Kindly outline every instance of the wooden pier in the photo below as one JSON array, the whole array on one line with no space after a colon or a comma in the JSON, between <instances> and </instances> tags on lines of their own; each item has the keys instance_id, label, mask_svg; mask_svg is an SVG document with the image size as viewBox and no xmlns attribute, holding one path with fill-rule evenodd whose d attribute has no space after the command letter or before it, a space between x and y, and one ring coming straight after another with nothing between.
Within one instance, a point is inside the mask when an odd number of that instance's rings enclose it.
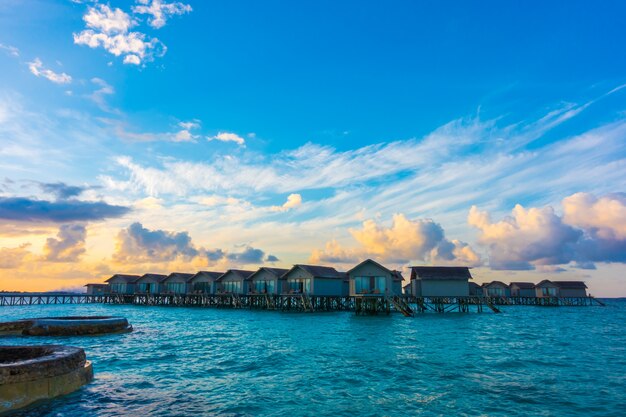
<instances>
[{"instance_id":1,"label":"wooden pier","mask_svg":"<svg viewBox=\"0 0 626 417\"><path fill-rule=\"evenodd\" d=\"M49 293L34 294L8 293L0 295L0 306L18 306L60 304L123 304L153 306L176 306L271 310L301 312L352 311L360 315L389 314L394 311L410 317L423 313L474 312L489 312L500 313L502 306L542 306L546 307L573 306L604 306L602 302L592 297L563 298L559 297L480 297L476 296L456 297L370 296L343 296L312 296L301 294L289 294L281 295L259 294L244 295L226 294L106 294L97 295Z\"/></svg>"}]
</instances>

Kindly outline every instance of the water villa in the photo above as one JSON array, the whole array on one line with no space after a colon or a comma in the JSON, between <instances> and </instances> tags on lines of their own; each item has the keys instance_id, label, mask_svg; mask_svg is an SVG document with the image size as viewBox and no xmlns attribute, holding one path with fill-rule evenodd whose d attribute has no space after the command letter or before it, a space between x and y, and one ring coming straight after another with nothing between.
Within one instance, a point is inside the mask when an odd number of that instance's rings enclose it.
<instances>
[{"instance_id":1,"label":"water villa","mask_svg":"<svg viewBox=\"0 0 626 417\"><path fill-rule=\"evenodd\" d=\"M509 286L510 297L535 297L535 284L530 282L510 282Z\"/></svg>"},{"instance_id":2,"label":"water villa","mask_svg":"<svg viewBox=\"0 0 626 417\"><path fill-rule=\"evenodd\" d=\"M109 285L110 293L115 294L133 294L135 291L135 283L140 277L139 275L119 274L115 274L110 278L105 281Z\"/></svg>"},{"instance_id":3,"label":"water villa","mask_svg":"<svg viewBox=\"0 0 626 417\"><path fill-rule=\"evenodd\" d=\"M169 277L167 275L148 273L143 275L135 281L136 293L158 294L165 291L165 286L161 284Z\"/></svg>"},{"instance_id":4,"label":"water villa","mask_svg":"<svg viewBox=\"0 0 626 417\"><path fill-rule=\"evenodd\" d=\"M506 297L510 296L510 289L508 285L500 281L493 281L489 283L483 284L484 296L491 297Z\"/></svg>"},{"instance_id":5,"label":"water villa","mask_svg":"<svg viewBox=\"0 0 626 417\"><path fill-rule=\"evenodd\" d=\"M242 295L247 293L246 281L255 271L250 271L233 269L229 269L216 280L217 288L217 293Z\"/></svg>"},{"instance_id":6,"label":"water villa","mask_svg":"<svg viewBox=\"0 0 626 417\"><path fill-rule=\"evenodd\" d=\"M279 294L283 292L281 286L282 284L281 277L289 271L288 269L276 268L262 267L247 278L248 286L248 294Z\"/></svg>"},{"instance_id":7,"label":"water villa","mask_svg":"<svg viewBox=\"0 0 626 417\"><path fill-rule=\"evenodd\" d=\"M223 272L199 271L190 278L188 282L189 284L189 290L191 294L216 294L216 282L218 278L225 274Z\"/></svg>"},{"instance_id":8,"label":"water villa","mask_svg":"<svg viewBox=\"0 0 626 417\"><path fill-rule=\"evenodd\" d=\"M367 259L350 270L346 272L349 280L349 296L378 296L401 295L403 278L401 273L395 270L391 270L370 259Z\"/></svg>"},{"instance_id":9,"label":"water villa","mask_svg":"<svg viewBox=\"0 0 626 417\"><path fill-rule=\"evenodd\" d=\"M586 291L587 287L585 283L581 281L556 281L544 280L535 286L535 297L586 297L587 293Z\"/></svg>"},{"instance_id":10,"label":"water villa","mask_svg":"<svg viewBox=\"0 0 626 417\"><path fill-rule=\"evenodd\" d=\"M472 278L468 267L418 266L411 267L411 295L418 297L435 297L458 296L466 297L469 296L469 287L468 280Z\"/></svg>"},{"instance_id":11,"label":"water villa","mask_svg":"<svg viewBox=\"0 0 626 417\"><path fill-rule=\"evenodd\" d=\"M164 285L163 293L180 294L184 294L189 293L189 282L194 275L195 274L190 273L186 273L174 272L167 276L167 277L162 283L163 287Z\"/></svg>"},{"instance_id":12,"label":"water villa","mask_svg":"<svg viewBox=\"0 0 626 417\"><path fill-rule=\"evenodd\" d=\"M348 280L346 272L338 272L335 268L326 266L319 266L296 264L281 277L283 283L283 292L289 294L301 294L321 296L344 296L348 295Z\"/></svg>"}]
</instances>

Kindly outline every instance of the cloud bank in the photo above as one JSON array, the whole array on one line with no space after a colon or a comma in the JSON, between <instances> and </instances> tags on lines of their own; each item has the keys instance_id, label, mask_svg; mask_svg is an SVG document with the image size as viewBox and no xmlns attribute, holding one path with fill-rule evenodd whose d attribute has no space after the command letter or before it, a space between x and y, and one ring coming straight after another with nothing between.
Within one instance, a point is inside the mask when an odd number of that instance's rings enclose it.
<instances>
[{"instance_id":1,"label":"cloud bank","mask_svg":"<svg viewBox=\"0 0 626 417\"><path fill-rule=\"evenodd\" d=\"M481 264L480 256L466 243L456 240L448 240L441 225L429 219L420 219L410 220L403 214L395 214L389 227L370 219L363 222L361 229L350 229L350 233L359 245L355 247L345 248L335 241L328 242L323 250L314 250L310 258L311 262L320 263L352 263L369 257L393 264L406 264L410 262L465 265L476 266Z\"/></svg>"},{"instance_id":2,"label":"cloud bank","mask_svg":"<svg viewBox=\"0 0 626 417\"><path fill-rule=\"evenodd\" d=\"M515 206L510 215L497 222L492 221L490 214L473 206L468 214L468 223L480 231L478 243L487 248L491 268L498 270L526 270L549 266L570 264L587 269L594 268L593 262L626 262L626 196L622 194L610 194L598 198L588 193L577 193L562 200L563 216L558 215L552 207L532 208L526 209L519 204Z\"/></svg>"},{"instance_id":3,"label":"cloud bank","mask_svg":"<svg viewBox=\"0 0 626 417\"><path fill-rule=\"evenodd\" d=\"M85 252L86 229L84 225L76 224L67 224L60 227L57 238L48 238L44 248L44 257L46 261L57 262L73 262L78 261Z\"/></svg>"},{"instance_id":4,"label":"cloud bank","mask_svg":"<svg viewBox=\"0 0 626 417\"><path fill-rule=\"evenodd\" d=\"M66 223L80 221L98 221L107 219L120 217L130 212L128 207L113 205L108 204L104 202L91 202L74 200L58 201L50 202L52 201L38 200L21 197L0 197L0 219L13 221Z\"/></svg>"},{"instance_id":5,"label":"cloud bank","mask_svg":"<svg viewBox=\"0 0 626 417\"><path fill-rule=\"evenodd\" d=\"M161 230L152 230L145 228L141 223L135 222L127 228L120 231L117 238L116 250L112 257L116 262L147 263L153 263L179 261L186 262L196 262L202 265L213 265L219 262L226 263L230 262L236 265L260 264L265 261L266 255L263 250L246 245L243 246L243 250L239 251L228 252L222 249L207 249L195 246L188 232L176 232ZM268 255L273 259L277 259L274 255Z\"/></svg>"}]
</instances>

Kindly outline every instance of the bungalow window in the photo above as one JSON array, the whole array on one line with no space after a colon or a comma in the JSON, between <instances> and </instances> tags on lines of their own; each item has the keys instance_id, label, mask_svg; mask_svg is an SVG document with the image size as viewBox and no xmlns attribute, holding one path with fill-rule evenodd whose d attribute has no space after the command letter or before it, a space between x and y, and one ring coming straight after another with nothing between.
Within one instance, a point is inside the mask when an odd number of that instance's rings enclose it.
<instances>
[{"instance_id":1,"label":"bungalow window","mask_svg":"<svg viewBox=\"0 0 626 417\"><path fill-rule=\"evenodd\" d=\"M197 293L209 293L211 288L211 283L209 282L197 282L193 284L193 291Z\"/></svg>"},{"instance_id":2,"label":"bungalow window","mask_svg":"<svg viewBox=\"0 0 626 417\"><path fill-rule=\"evenodd\" d=\"M142 283L138 284L138 292L143 293L147 293L151 292L151 284L149 283Z\"/></svg>"},{"instance_id":3,"label":"bungalow window","mask_svg":"<svg viewBox=\"0 0 626 417\"><path fill-rule=\"evenodd\" d=\"M124 283L115 283L111 284L111 292L114 293L125 293L126 291L126 284Z\"/></svg>"},{"instance_id":4,"label":"bungalow window","mask_svg":"<svg viewBox=\"0 0 626 417\"><path fill-rule=\"evenodd\" d=\"M167 287L168 292L174 293L177 294L181 294L186 292L186 287L185 283L169 283L168 282Z\"/></svg>"},{"instance_id":5,"label":"bungalow window","mask_svg":"<svg viewBox=\"0 0 626 417\"><path fill-rule=\"evenodd\" d=\"M540 290L542 290L542 296L547 297L557 297L556 288L552 287L544 287Z\"/></svg>"},{"instance_id":6,"label":"bungalow window","mask_svg":"<svg viewBox=\"0 0 626 417\"><path fill-rule=\"evenodd\" d=\"M355 277L355 292L358 294L381 293L385 293L386 289L386 281L385 277L377 277L372 276L368 277Z\"/></svg>"},{"instance_id":7,"label":"bungalow window","mask_svg":"<svg viewBox=\"0 0 626 417\"><path fill-rule=\"evenodd\" d=\"M275 281L271 280L266 281L262 280L260 281L255 281L255 283L254 288L257 293L273 293L275 289Z\"/></svg>"},{"instance_id":8,"label":"bungalow window","mask_svg":"<svg viewBox=\"0 0 626 417\"><path fill-rule=\"evenodd\" d=\"M491 296L503 296L505 295L504 290L503 288L488 288L488 295Z\"/></svg>"},{"instance_id":9,"label":"bungalow window","mask_svg":"<svg viewBox=\"0 0 626 417\"><path fill-rule=\"evenodd\" d=\"M302 278L303 279L292 279L288 280L288 285L290 292L295 293L310 293L311 289L311 280Z\"/></svg>"},{"instance_id":10,"label":"bungalow window","mask_svg":"<svg viewBox=\"0 0 626 417\"><path fill-rule=\"evenodd\" d=\"M239 281L227 281L223 283L223 291L227 293L241 293L241 282Z\"/></svg>"}]
</instances>

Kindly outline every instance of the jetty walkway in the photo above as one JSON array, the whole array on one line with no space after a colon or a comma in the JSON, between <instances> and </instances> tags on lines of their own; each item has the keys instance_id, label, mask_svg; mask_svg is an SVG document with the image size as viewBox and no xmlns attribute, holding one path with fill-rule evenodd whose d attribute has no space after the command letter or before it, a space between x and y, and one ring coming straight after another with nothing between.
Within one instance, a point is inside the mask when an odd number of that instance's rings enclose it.
<instances>
[{"instance_id":1,"label":"jetty walkway","mask_svg":"<svg viewBox=\"0 0 626 417\"><path fill-rule=\"evenodd\" d=\"M358 314L388 314L394 310L406 316L413 316L419 313L434 312L438 313L453 312L486 312L500 313L502 306L541 306L548 307L571 306L604 306L601 301L593 297L496 297L473 296L455 297L377 296L312 296L301 294L287 294L281 295L259 294L241 295L227 294L97 294L40 293L0 293L0 306L18 306L60 304L118 304L152 306L174 306L228 308L305 312L340 311L352 311Z\"/></svg>"}]
</instances>

